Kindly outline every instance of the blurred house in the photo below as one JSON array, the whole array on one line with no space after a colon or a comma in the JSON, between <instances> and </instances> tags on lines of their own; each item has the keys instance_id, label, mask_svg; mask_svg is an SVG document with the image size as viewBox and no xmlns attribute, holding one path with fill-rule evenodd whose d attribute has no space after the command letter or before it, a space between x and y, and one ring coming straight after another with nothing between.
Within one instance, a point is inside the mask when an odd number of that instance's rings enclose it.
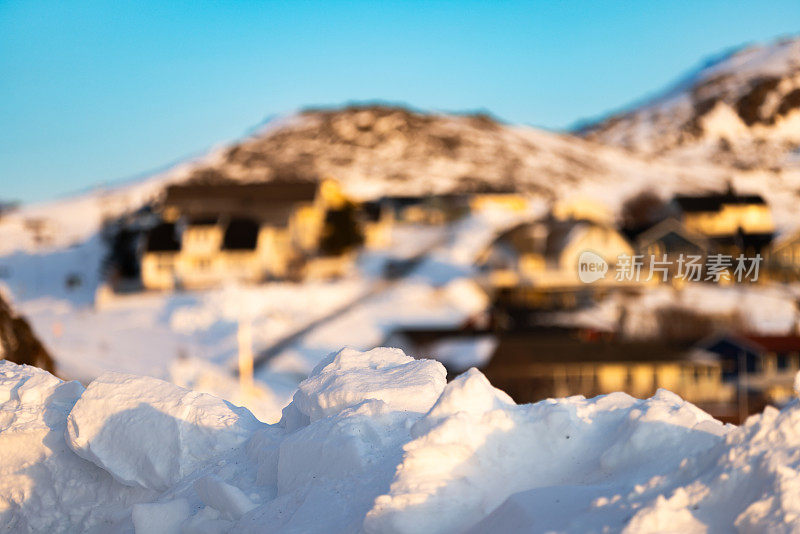
<instances>
[{"instance_id":1,"label":"blurred house","mask_svg":"<svg viewBox=\"0 0 800 534\"><path fill-rule=\"evenodd\" d=\"M747 415L761 410L765 404L783 405L794 396L794 379L800 369L800 335L739 335L731 333L722 333L708 337L697 344L697 349L719 360L725 382L738 385L749 405L743 408Z\"/></svg>"},{"instance_id":2,"label":"blurred house","mask_svg":"<svg viewBox=\"0 0 800 534\"><path fill-rule=\"evenodd\" d=\"M146 235L144 251L141 262L141 274L142 282L145 288L162 290L175 288L177 273L177 262L181 248L181 245L175 223L162 222L153 227Z\"/></svg>"},{"instance_id":3,"label":"blurred house","mask_svg":"<svg viewBox=\"0 0 800 534\"><path fill-rule=\"evenodd\" d=\"M658 388L665 388L717 415L729 417L736 387L723 382L721 364L715 357L704 357L692 351L658 342L617 341L613 336L562 328L551 327L503 334L488 364L483 371L492 384L504 390L520 403L579 394L589 397L619 391L623 391L640 398L652 396Z\"/></svg>"},{"instance_id":4,"label":"blurred house","mask_svg":"<svg viewBox=\"0 0 800 534\"><path fill-rule=\"evenodd\" d=\"M653 256L660 258L665 254L672 259L679 257L682 253L685 256L694 255L704 257L708 254L710 245L704 237L689 230L678 220L674 218L667 218L639 234L635 240L636 252L646 257Z\"/></svg>"},{"instance_id":5,"label":"blurred house","mask_svg":"<svg viewBox=\"0 0 800 534\"><path fill-rule=\"evenodd\" d=\"M412 195L404 196L382 196L378 201L381 205L383 210L388 210L395 221L408 223L438 225L444 224L461 218L469 212L470 206L470 196L465 194L453 193L449 194Z\"/></svg>"},{"instance_id":6,"label":"blurred house","mask_svg":"<svg viewBox=\"0 0 800 534\"><path fill-rule=\"evenodd\" d=\"M770 278L777 281L791 282L800 279L800 232L795 232L780 237L773 242L766 252L766 267Z\"/></svg>"},{"instance_id":7,"label":"blurred house","mask_svg":"<svg viewBox=\"0 0 800 534\"><path fill-rule=\"evenodd\" d=\"M687 228L677 219L672 216L659 222L640 233L634 238L636 253L641 256L644 264L643 270L649 272L651 261L660 262L658 268L667 270L667 280L677 287L684 282L678 276L682 263L678 261L682 256L685 261L693 260L702 265L712 250L712 246L704 236L695 233ZM656 276L651 280L657 283L664 280L660 276Z\"/></svg>"},{"instance_id":8,"label":"blurred house","mask_svg":"<svg viewBox=\"0 0 800 534\"><path fill-rule=\"evenodd\" d=\"M387 247L391 242L391 233L395 220L395 212L379 200L365 201L361 205L360 214L364 237L364 244L367 249L378 249Z\"/></svg>"},{"instance_id":9,"label":"blurred house","mask_svg":"<svg viewBox=\"0 0 800 534\"><path fill-rule=\"evenodd\" d=\"M329 211L342 208L346 199L334 182L326 180L320 184L308 181L273 181L260 183L192 183L170 186L167 190L162 209L163 222L151 229L147 236L141 271L143 286L148 289L195 288L209 287L227 280L254 282L275 278L301 277L303 266L319 255Z\"/></svg>"},{"instance_id":10,"label":"blurred house","mask_svg":"<svg viewBox=\"0 0 800 534\"><path fill-rule=\"evenodd\" d=\"M487 283L494 292L505 290L536 306L550 294L554 295L586 290L588 286L579 280L578 262L582 253L590 251L601 257L608 265L609 270L605 277L591 285L594 289L616 284L614 277L614 268L620 255L631 255L634 251L623 236L612 226L585 219L560 219L549 216L543 219L518 225L500 234L480 256L477 262Z\"/></svg>"},{"instance_id":11,"label":"blurred house","mask_svg":"<svg viewBox=\"0 0 800 534\"><path fill-rule=\"evenodd\" d=\"M762 197L756 194L746 195L738 194L730 187L726 192L692 196L678 195L673 198L673 206L677 209L681 222L688 231L704 236L718 252L732 255L742 253L752 256L766 248L774 236L775 229L769 207Z\"/></svg>"}]
</instances>

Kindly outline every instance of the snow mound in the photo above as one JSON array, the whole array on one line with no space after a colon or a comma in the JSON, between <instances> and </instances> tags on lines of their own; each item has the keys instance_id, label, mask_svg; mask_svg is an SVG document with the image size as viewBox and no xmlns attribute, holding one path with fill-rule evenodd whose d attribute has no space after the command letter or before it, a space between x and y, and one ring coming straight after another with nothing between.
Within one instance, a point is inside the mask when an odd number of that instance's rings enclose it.
<instances>
[{"instance_id":1,"label":"snow mound","mask_svg":"<svg viewBox=\"0 0 800 534\"><path fill-rule=\"evenodd\" d=\"M0 525L12 532L264 532L395 532L624 531L633 532L729 530L787 532L800 530L800 400L780 410L769 408L740 427L725 425L664 389L647 400L619 393L588 399L578 396L519 406L473 368L445 385L444 371L437 362L412 359L396 349L376 349L363 353L347 348L326 358L300 386L279 424L261 424L249 412L210 395L192 392L155 379L107 373L85 388L74 382L62 382L43 371L2 361L0 371Z\"/></svg>"},{"instance_id":2,"label":"snow mound","mask_svg":"<svg viewBox=\"0 0 800 534\"><path fill-rule=\"evenodd\" d=\"M68 415L66 438L69 445L77 454L103 468L123 484L163 491L208 461L242 444L260 424L250 412L211 395L189 391L164 381L147 377L138 377L117 373L106 373L91 383Z\"/></svg>"},{"instance_id":3,"label":"snow mound","mask_svg":"<svg viewBox=\"0 0 800 534\"><path fill-rule=\"evenodd\" d=\"M401 349L377 348L364 353L346 348L320 362L307 380L301 383L289 408L295 408L313 421L336 414L369 399L381 401L394 410L424 413L435 403L446 384L446 370L442 364L433 360L417 360L405 355Z\"/></svg>"}]
</instances>

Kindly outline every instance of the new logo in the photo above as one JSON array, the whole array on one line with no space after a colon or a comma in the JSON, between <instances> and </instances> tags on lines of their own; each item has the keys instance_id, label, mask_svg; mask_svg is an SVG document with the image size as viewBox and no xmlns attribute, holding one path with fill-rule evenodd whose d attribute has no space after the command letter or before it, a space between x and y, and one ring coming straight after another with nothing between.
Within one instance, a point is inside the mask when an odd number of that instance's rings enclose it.
<instances>
[{"instance_id":1,"label":"new logo","mask_svg":"<svg viewBox=\"0 0 800 534\"><path fill-rule=\"evenodd\" d=\"M609 268L608 263L599 255L590 251L583 251L579 257L578 264L578 275L580 280L584 283L591 283L604 278Z\"/></svg>"}]
</instances>

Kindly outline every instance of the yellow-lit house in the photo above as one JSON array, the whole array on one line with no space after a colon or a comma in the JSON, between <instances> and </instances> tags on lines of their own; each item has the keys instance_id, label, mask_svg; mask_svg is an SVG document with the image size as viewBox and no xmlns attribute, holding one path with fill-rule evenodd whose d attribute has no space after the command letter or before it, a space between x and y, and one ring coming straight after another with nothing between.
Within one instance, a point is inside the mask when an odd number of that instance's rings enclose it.
<instances>
[{"instance_id":1,"label":"yellow-lit house","mask_svg":"<svg viewBox=\"0 0 800 534\"><path fill-rule=\"evenodd\" d=\"M730 416L734 414L735 386L724 381L721 363L714 357L704 357L694 352L668 346L661 342L633 341L621 341L608 334L599 334L590 337L589 333L553 327L503 334L490 360L483 371L493 384L507 392L519 403L536 401L551 397L561 397L580 394L587 397L621 391L640 398L651 397L659 387L667 389L719 416Z\"/></svg>"},{"instance_id":2,"label":"yellow-lit house","mask_svg":"<svg viewBox=\"0 0 800 534\"><path fill-rule=\"evenodd\" d=\"M769 207L760 195L739 195L729 188L727 192L693 196L679 195L673 198L673 204L679 212L682 224L689 231L706 237L718 251L730 254L742 253L755 254L765 248L773 238L775 227Z\"/></svg>"},{"instance_id":3,"label":"yellow-lit house","mask_svg":"<svg viewBox=\"0 0 800 534\"><path fill-rule=\"evenodd\" d=\"M272 278L288 278L301 276L303 266L318 250L327 211L339 206L344 196L333 181L318 183L307 181L273 181L257 183L218 182L214 183L192 183L170 186L167 190L162 212L165 222L150 231L142 260L142 282L146 289L199 288L213 286L227 280L256 282Z\"/></svg>"},{"instance_id":4,"label":"yellow-lit house","mask_svg":"<svg viewBox=\"0 0 800 534\"><path fill-rule=\"evenodd\" d=\"M148 289L163 290L175 288L176 282L175 278L177 259L180 252L181 246L175 223L164 222L157 225L149 231L146 237L144 251L141 263L141 276L144 287Z\"/></svg>"},{"instance_id":5,"label":"yellow-lit house","mask_svg":"<svg viewBox=\"0 0 800 534\"><path fill-rule=\"evenodd\" d=\"M612 226L586 220L549 218L521 224L501 233L480 256L478 262L480 268L487 275L489 283L492 287L530 286L542 289L565 289L583 285L578 276L578 265L580 256L587 251L595 253L609 265L608 274L597 285L613 283L615 266L620 255L633 255L633 249L624 237Z\"/></svg>"}]
</instances>

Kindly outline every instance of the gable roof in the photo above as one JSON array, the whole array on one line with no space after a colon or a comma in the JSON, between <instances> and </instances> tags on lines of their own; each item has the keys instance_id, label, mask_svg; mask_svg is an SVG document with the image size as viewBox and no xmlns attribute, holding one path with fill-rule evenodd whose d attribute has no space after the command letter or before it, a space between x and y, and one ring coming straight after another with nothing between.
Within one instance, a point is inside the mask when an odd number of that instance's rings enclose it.
<instances>
[{"instance_id":1,"label":"gable roof","mask_svg":"<svg viewBox=\"0 0 800 534\"><path fill-rule=\"evenodd\" d=\"M763 351L762 347L745 337L726 331L719 331L713 333L697 342L694 346L697 349L718 354L727 354L731 352L727 348L740 349L735 352L744 352L749 354L756 355Z\"/></svg>"},{"instance_id":2,"label":"gable roof","mask_svg":"<svg viewBox=\"0 0 800 534\"><path fill-rule=\"evenodd\" d=\"M721 210L724 205L766 205L765 201L761 195L755 194L741 195L737 194L730 189L724 193L712 193L704 195L677 195L673 198L673 202L679 207L682 212L687 213L715 212Z\"/></svg>"},{"instance_id":3,"label":"gable roof","mask_svg":"<svg viewBox=\"0 0 800 534\"><path fill-rule=\"evenodd\" d=\"M542 254L547 258L557 258L572 241L581 232L592 227L603 227L595 222L582 219L568 219L564 220L552 218L546 218L538 220L521 223L503 232L493 241L492 246L502 242L510 243L519 253L535 253ZM541 231L542 236L537 238L534 234Z\"/></svg>"},{"instance_id":4,"label":"gable roof","mask_svg":"<svg viewBox=\"0 0 800 534\"><path fill-rule=\"evenodd\" d=\"M796 335L745 335L747 340L761 347L766 351L778 353L800 352L800 336Z\"/></svg>"},{"instance_id":5,"label":"gable roof","mask_svg":"<svg viewBox=\"0 0 800 534\"><path fill-rule=\"evenodd\" d=\"M313 202L317 195L318 183L309 181L273 181L269 182L249 183L224 182L220 183L191 183L168 186L164 202L166 206L177 208L180 213L187 216L207 218L211 215L237 217L241 216L253 218L264 224L285 225L298 203Z\"/></svg>"},{"instance_id":6,"label":"gable roof","mask_svg":"<svg viewBox=\"0 0 800 534\"><path fill-rule=\"evenodd\" d=\"M703 250L707 250L709 245L703 237L695 234L687 229L680 221L672 217L669 217L646 230L639 235L636 241L637 246L641 248L658 240L670 233L674 233L690 243Z\"/></svg>"}]
</instances>

